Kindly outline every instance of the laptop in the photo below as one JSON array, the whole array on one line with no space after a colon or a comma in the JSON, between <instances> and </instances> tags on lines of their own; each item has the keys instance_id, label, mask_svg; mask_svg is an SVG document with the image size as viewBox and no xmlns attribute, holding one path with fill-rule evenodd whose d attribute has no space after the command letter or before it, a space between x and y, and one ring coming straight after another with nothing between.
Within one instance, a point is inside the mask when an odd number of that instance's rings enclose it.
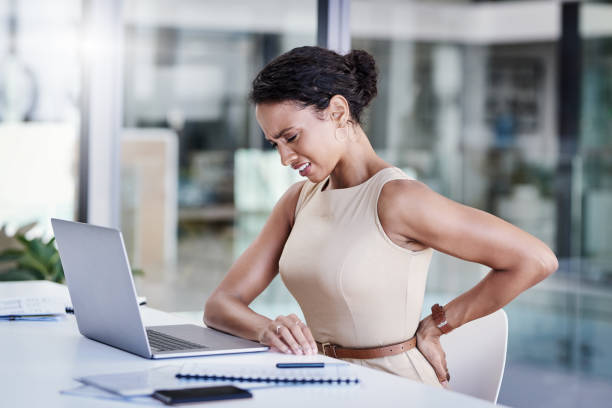
<instances>
[{"instance_id":1,"label":"laptop","mask_svg":"<svg viewBox=\"0 0 612 408\"><path fill-rule=\"evenodd\" d=\"M130 267L121 232L115 229L51 218L52 225L72 302L79 331L83 336L140 356L153 359L194 356L256 352L265 351L270 348L259 343L233 336L213 329L191 324L152 326L145 327L142 320Z\"/></svg>"}]
</instances>

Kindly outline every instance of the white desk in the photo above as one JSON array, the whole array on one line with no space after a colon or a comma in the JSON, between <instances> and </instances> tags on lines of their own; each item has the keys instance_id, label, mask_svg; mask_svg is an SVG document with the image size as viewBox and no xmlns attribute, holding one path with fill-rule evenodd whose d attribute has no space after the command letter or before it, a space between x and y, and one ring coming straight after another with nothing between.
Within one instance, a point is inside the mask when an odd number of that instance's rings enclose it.
<instances>
[{"instance_id":1,"label":"white desk","mask_svg":"<svg viewBox=\"0 0 612 408\"><path fill-rule=\"evenodd\" d=\"M59 391L74 388L79 384L72 378L89 375L133 371L174 364L178 366L184 363L184 359L148 360L85 338L78 331L74 317L69 315L58 321L0 321L0 405L7 407L95 407L135 406L127 402L96 399L60 394ZM311 408L344 406L351 407L413 406L420 407L492 407L491 403L460 394L436 388L364 367L354 366L362 382L356 386L345 386L315 385L258 389L253 390L254 398L244 400L209 402L198 404L203 406L270 407L306 407ZM239 361L250 362L295 361L300 357L269 352L237 355L188 358L192 361ZM184 319L146 307L142 307L143 319L146 325L185 323ZM322 361L335 361L329 357L319 356Z\"/></svg>"}]
</instances>

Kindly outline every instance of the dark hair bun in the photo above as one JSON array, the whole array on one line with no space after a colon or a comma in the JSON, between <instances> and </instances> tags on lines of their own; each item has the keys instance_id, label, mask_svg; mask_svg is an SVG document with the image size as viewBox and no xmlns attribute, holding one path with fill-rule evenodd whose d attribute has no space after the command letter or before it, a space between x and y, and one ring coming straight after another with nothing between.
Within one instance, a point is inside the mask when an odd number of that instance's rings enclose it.
<instances>
[{"instance_id":1,"label":"dark hair bun","mask_svg":"<svg viewBox=\"0 0 612 408\"><path fill-rule=\"evenodd\" d=\"M352 118L355 122L360 123L361 114L363 110L377 94L377 73L375 61L371 55L364 51L354 50L344 56L325 48L311 46L297 47L276 58L263 68L253 81L250 98L255 104L270 102L295 101L303 107L312 106L321 111L327 108L331 99L335 95L341 95L347 100Z\"/></svg>"},{"instance_id":2,"label":"dark hair bun","mask_svg":"<svg viewBox=\"0 0 612 408\"><path fill-rule=\"evenodd\" d=\"M374 58L368 52L361 50L352 50L344 56L347 66L355 77L359 90L358 94L362 97L361 101L364 107L368 105L371 100L377 95L377 68Z\"/></svg>"}]
</instances>

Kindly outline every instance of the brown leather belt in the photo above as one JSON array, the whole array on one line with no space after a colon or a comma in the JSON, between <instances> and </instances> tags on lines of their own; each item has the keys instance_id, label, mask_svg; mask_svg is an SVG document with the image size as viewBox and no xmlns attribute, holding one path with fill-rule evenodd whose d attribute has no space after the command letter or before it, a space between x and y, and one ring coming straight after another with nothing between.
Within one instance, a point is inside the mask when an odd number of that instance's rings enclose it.
<instances>
[{"instance_id":1,"label":"brown leather belt","mask_svg":"<svg viewBox=\"0 0 612 408\"><path fill-rule=\"evenodd\" d=\"M369 359L389 356L401 353L416 347L416 336L404 342L379 347L369 348L348 348L329 343L321 343L317 342L317 347L320 352L327 356L338 358Z\"/></svg>"}]
</instances>

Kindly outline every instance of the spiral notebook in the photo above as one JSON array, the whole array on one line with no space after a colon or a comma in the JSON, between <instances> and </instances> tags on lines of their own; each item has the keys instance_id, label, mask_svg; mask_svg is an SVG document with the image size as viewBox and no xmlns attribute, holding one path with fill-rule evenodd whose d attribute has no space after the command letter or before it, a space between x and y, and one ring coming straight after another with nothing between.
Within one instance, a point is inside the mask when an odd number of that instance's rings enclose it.
<instances>
[{"instance_id":1,"label":"spiral notebook","mask_svg":"<svg viewBox=\"0 0 612 408\"><path fill-rule=\"evenodd\" d=\"M182 366L175 377L183 379L195 379L215 381L227 381L271 383L316 384L357 384L360 380L349 364L343 363L326 363L325 367L319 368L280 369L271 364L267 365L257 364L244 365L232 364L215 364L189 363Z\"/></svg>"}]
</instances>

